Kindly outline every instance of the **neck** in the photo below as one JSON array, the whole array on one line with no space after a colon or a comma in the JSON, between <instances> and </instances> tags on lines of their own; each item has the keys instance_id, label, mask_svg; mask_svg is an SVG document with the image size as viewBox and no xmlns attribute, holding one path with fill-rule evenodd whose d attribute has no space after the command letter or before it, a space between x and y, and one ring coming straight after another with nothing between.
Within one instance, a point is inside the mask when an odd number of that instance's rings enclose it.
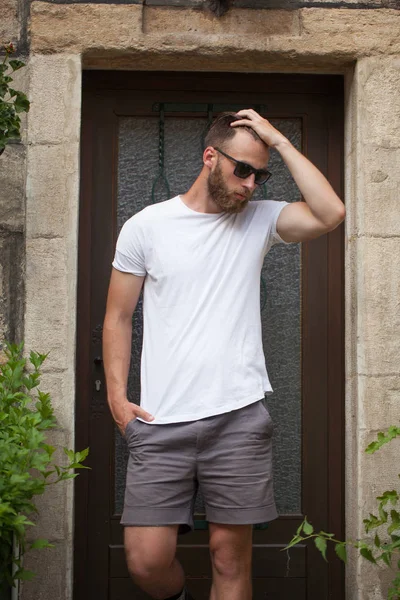
<instances>
[{"instance_id":1,"label":"neck","mask_svg":"<svg viewBox=\"0 0 400 600\"><path fill-rule=\"evenodd\" d=\"M181 195L182 200L188 207L197 212L202 213L220 213L221 209L214 202L209 194L207 184L208 172L203 168L200 174L191 187L185 194Z\"/></svg>"}]
</instances>

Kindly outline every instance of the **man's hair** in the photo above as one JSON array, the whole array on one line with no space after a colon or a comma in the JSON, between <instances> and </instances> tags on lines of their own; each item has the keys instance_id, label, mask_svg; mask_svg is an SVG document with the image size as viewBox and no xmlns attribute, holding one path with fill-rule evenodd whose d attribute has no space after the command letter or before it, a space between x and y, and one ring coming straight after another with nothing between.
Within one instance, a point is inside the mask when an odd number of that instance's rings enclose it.
<instances>
[{"instance_id":1,"label":"man's hair","mask_svg":"<svg viewBox=\"0 0 400 600\"><path fill-rule=\"evenodd\" d=\"M236 131L240 128L249 132L255 140L259 141L265 145L265 144L258 135L251 127L243 125L236 127L231 127L232 122L244 119L233 112L224 112L217 116L211 125L205 137L205 147L211 146L214 147L224 147L224 145L236 135Z\"/></svg>"}]
</instances>

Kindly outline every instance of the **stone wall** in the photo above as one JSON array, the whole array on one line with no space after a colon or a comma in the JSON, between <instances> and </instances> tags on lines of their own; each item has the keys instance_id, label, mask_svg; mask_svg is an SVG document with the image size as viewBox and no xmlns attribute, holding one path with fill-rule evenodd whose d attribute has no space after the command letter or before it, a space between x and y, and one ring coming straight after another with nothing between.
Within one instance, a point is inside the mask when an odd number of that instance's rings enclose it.
<instances>
[{"instance_id":1,"label":"stone wall","mask_svg":"<svg viewBox=\"0 0 400 600\"><path fill-rule=\"evenodd\" d=\"M21 141L12 143L8 146L0 158L0 345L4 340L15 341L21 341L23 337L24 307L24 253L25 193L26 159L26 149L27 145L26 128L27 121L26 116L22 116ZM12 41L18 53L12 57L27 60L26 27L25 7L21 7L18 0L0 0L0 52L3 45ZM13 86L17 89L26 92L29 82L28 69L24 68L13 75Z\"/></svg>"}]
</instances>

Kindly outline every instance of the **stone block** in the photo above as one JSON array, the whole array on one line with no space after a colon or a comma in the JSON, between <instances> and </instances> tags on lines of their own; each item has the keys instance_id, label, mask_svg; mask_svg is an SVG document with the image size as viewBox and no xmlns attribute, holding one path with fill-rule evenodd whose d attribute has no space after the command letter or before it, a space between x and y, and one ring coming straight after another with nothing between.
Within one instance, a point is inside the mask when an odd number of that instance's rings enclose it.
<instances>
[{"instance_id":1,"label":"stone block","mask_svg":"<svg viewBox=\"0 0 400 600\"><path fill-rule=\"evenodd\" d=\"M276 69L287 71L309 70L313 71L322 66L350 65L356 58L376 53L400 54L400 39L398 35L400 12L396 10L305 8L290 12L277 10L259 11L233 8L219 20L212 15L183 7L144 7L138 5L76 4L56 4L34 1L31 6L31 40L33 52L74 52L83 54L86 65L110 68L154 68L156 56L158 68L176 68L179 56L179 69L197 68L218 70L225 69L254 71ZM242 15L251 14L250 20L232 34L233 23L242 22ZM157 21L142 20L142 14L155 15ZM267 36L260 24L265 21ZM92 25L89 32L86 25L89 21Z\"/></svg>"},{"instance_id":2,"label":"stone block","mask_svg":"<svg viewBox=\"0 0 400 600\"><path fill-rule=\"evenodd\" d=\"M388 56L386 57L365 57L360 60L357 66L359 73L359 84L363 91L360 108L360 126L363 130L362 137L366 144L365 151L366 156L373 145L386 149L400 148L400 129L398 125L400 121L400 56ZM379 174L375 177L379 180Z\"/></svg>"},{"instance_id":3,"label":"stone block","mask_svg":"<svg viewBox=\"0 0 400 600\"><path fill-rule=\"evenodd\" d=\"M360 238L357 242L357 369L359 374L370 375L387 375L399 372L400 335L400 264L397 258L400 253L400 238Z\"/></svg>"},{"instance_id":4,"label":"stone block","mask_svg":"<svg viewBox=\"0 0 400 600\"><path fill-rule=\"evenodd\" d=\"M65 236L71 221L71 211L75 216L78 212L79 194L79 146L76 141L70 144L44 145L32 145L28 149L27 197L27 233L28 237L51 236Z\"/></svg>"},{"instance_id":5,"label":"stone block","mask_svg":"<svg viewBox=\"0 0 400 600\"><path fill-rule=\"evenodd\" d=\"M0 12L1 16L0 23L0 47L7 43L11 42L16 45L19 40L20 28L18 10L18 0L0 0Z\"/></svg>"},{"instance_id":6,"label":"stone block","mask_svg":"<svg viewBox=\"0 0 400 600\"><path fill-rule=\"evenodd\" d=\"M24 241L22 231L0 235L0 339L13 342L22 340L23 324L24 298Z\"/></svg>"},{"instance_id":7,"label":"stone block","mask_svg":"<svg viewBox=\"0 0 400 600\"><path fill-rule=\"evenodd\" d=\"M55 544L53 548L29 551L25 556L24 564L26 568L36 573L36 577L32 580L23 583L20 595L20 600L70 600L70 583L69 579L71 571L72 565L70 546L70 541L60 541Z\"/></svg>"},{"instance_id":8,"label":"stone block","mask_svg":"<svg viewBox=\"0 0 400 600\"><path fill-rule=\"evenodd\" d=\"M360 600L387 600L388 596L388 590L390 582L394 579L395 572L382 563L379 565L373 565L368 561L364 559L360 559L359 575L360 587L364 594L360 596ZM392 564L396 564L394 560Z\"/></svg>"},{"instance_id":9,"label":"stone block","mask_svg":"<svg viewBox=\"0 0 400 600\"><path fill-rule=\"evenodd\" d=\"M373 454L368 454L364 451L370 443L377 440L376 432L368 431L360 431L359 436L360 459L359 464L360 476L359 480L361 486L364 490L361 497L365 507L361 512L362 518L376 507L376 496L380 496L387 489L391 490L395 488L399 489L399 480L400 466L399 462L400 444L400 438L396 438L381 448Z\"/></svg>"},{"instance_id":10,"label":"stone block","mask_svg":"<svg viewBox=\"0 0 400 600\"><path fill-rule=\"evenodd\" d=\"M262 36L298 36L300 32L299 11L256 11L249 9L245 9L238 11L230 10L223 17L219 18L207 11L200 11L186 8L180 9L165 7L144 7L143 20L143 31L147 34L163 35L170 34L210 35L214 39L218 36Z\"/></svg>"},{"instance_id":11,"label":"stone block","mask_svg":"<svg viewBox=\"0 0 400 600\"><path fill-rule=\"evenodd\" d=\"M373 54L393 54L400 53L400 40L398 33L400 14L397 10L386 9L368 10L343 8L339 9L319 8L301 9L302 33L299 42L296 46L296 51L303 49L321 56L329 53L331 60L344 61L346 56L352 56L356 59Z\"/></svg>"},{"instance_id":12,"label":"stone block","mask_svg":"<svg viewBox=\"0 0 400 600\"><path fill-rule=\"evenodd\" d=\"M62 238L48 239L42 238L27 240L26 249L26 298L25 331L26 348L49 354L43 370L68 370L74 362L75 350L75 290L76 270L71 268L68 241Z\"/></svg>"},{"instance_id":13,"label":"stone block","mask_svg":"<svg viewBox=\"0 0 400 600\"><path fill-rule=\"evenodd\" d=\"M30 143L39 144L73 143L79 141L80 133L81 105L81 64L79 55L62 54L52 55L33 55L30 61L30 79L29 98L31 102L28 137ZM68 26L65 22L63 26L67 30Z\"/></svg>"},{"instance_id":14,"label":"stone block","mask_svg":"<svg viewBox=\"0 0 400 600\"><path fill-rule=\"evenodd\" d=\"M135 46L142 33L142 6L129 4L124 5L112 4L77 4L61 5L42 2L33 2L31 9L31 47L33 52L81 52L88 48L107 49L114 50ZM90 22L90 29L86 26Z\"/></svg>"},{"instance_id":15,"label":"stone block","mask_svg":"<svg viewBox=\"0 0 400 600\"><path fill-rule=\"evenodd\" d=\"M389 426L393 425L400 426L400 374L383 377L362 376L358 376L359 427L368 432L374 432L387 430Z\"/></svg>"},{"instance_id":16,"label":"stone block","mask_svg":"<svg viewBox=\"0 0 400 600\"><path fill-rule=\"evenodd\" d=\"M16 71L12 74L13 80L11 84L13 88L26 94L29 101L29 61L23 56L15 56L20 60L22 60L26 66ZM28 113L23 112L19 114L21 120L20 131L20 140L22 144L27 145L27 139Z\"/></svg>"},{"instance_id":17,"label":"stone block","mask_svg":"<svg viewBox=\"0 0 400 600\"><path fill-rule=\"evenodd\" d=\"M346 235L345 242L345 313L346 317L345 338L345 365L347 378L353 376L358 370L357 341L358 332L357 329L357 314L358 308L357 297L358 293L357 280L358 271L357 273L358 260L357 256L358 240L354 237ZM348 227L348 222L346 218L345 224L346 232Z\"/></svg>"},{"instance_id":18,"label":"stone block","mask_svg":"<svg viewBox=\"0 0 400 600\"><path fill-rule=\"evenodd\" d=\"M68 515L72 513L70 504L73 493L73 480L67 480L48 486L43 495L34 497L34 503L37 507L38 513L32 516L32 520L35 524L35 527L29 530L29 540L33 540L39 538L43 538L47 539L51 542L63 540L67 538L71 530L71 525L68 521ZM55 464L62 466L67 464L67 458L63 450L64 446L70 448L69 437L65 432L58 430L49 431L46 437L46 442L51 445L57 448L53 456Z\"/></svg>"},{"instance_id":19,"label":"stone block","mask_svg":"<svg viewBox=\"0 0 400 600\"><path fill-rule=\"evenodd\" d=\"M0 223L2 227L11 230L22 230L25 217L25 188L26 154L25 147L20 144L13 144L7 146L0 158Z\"/></svg>"},{"instance_id":20,"label":"stone block","mask_svg":"<svg viewBox=\"0 0 400 600\"><path fill-rule=\"evenodd\" d=\"M72 364L69 370L61 372L44 372L41 379L40 390L50 394L55 416L57 420L58 427L69 433L73 439L75 408L74 367Z\"/></svg>"},{"instance_id":21,"label":"stone block","mask_svg":"<svg viewBox=\"0 0 400 600\"><path fill-rule=\"evenodd\" d=\"M361 147L360 156L363 167L359 173L356 197L356 230L359 235L392 236L400 234L400 207L398 193L400 185L400 148L393 148L375 147L369 144L368 131L365 127L365 134L360 141ZM399 133L394 131L392 135L386 138L395 140ZM389 104L392 98L382 98L382 103ZM393 129L399 128L394 120Z\"/></svg>"}]
</instances>

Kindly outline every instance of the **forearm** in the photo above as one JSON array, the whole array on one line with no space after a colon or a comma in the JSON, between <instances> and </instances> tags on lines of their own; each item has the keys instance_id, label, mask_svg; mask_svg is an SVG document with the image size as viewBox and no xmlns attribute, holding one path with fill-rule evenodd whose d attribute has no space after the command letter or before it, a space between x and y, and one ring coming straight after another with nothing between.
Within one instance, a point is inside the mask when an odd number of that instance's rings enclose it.
<instances>
[{"instance_id":1,"label":"forearm","mask_svg":"<svg viewBox=\"0 0 400 600\"><path fill-rule=\"evenodd\" d=\"M315 217L329 228L334 227L344 218L344 207L342 202L324 176L306 157L296 150L288 140L284 140L275 145L276 150L279 152L290 171L304 199Z\"/></svg>"},{"instance_id":2,"label":"forearm","mask_svg":"<svg viewBox=\"0 0 400 600\"><path fill-rule=\"evenodd\" d=\"M105 374L106 376L108 401L112 415L115 418L118 408L127 401L127 383L129 371L131 350L132 326L132 322L131 318L111 315L106 315L103 331L103 354Z\"/></svg>"}]
</instances>

